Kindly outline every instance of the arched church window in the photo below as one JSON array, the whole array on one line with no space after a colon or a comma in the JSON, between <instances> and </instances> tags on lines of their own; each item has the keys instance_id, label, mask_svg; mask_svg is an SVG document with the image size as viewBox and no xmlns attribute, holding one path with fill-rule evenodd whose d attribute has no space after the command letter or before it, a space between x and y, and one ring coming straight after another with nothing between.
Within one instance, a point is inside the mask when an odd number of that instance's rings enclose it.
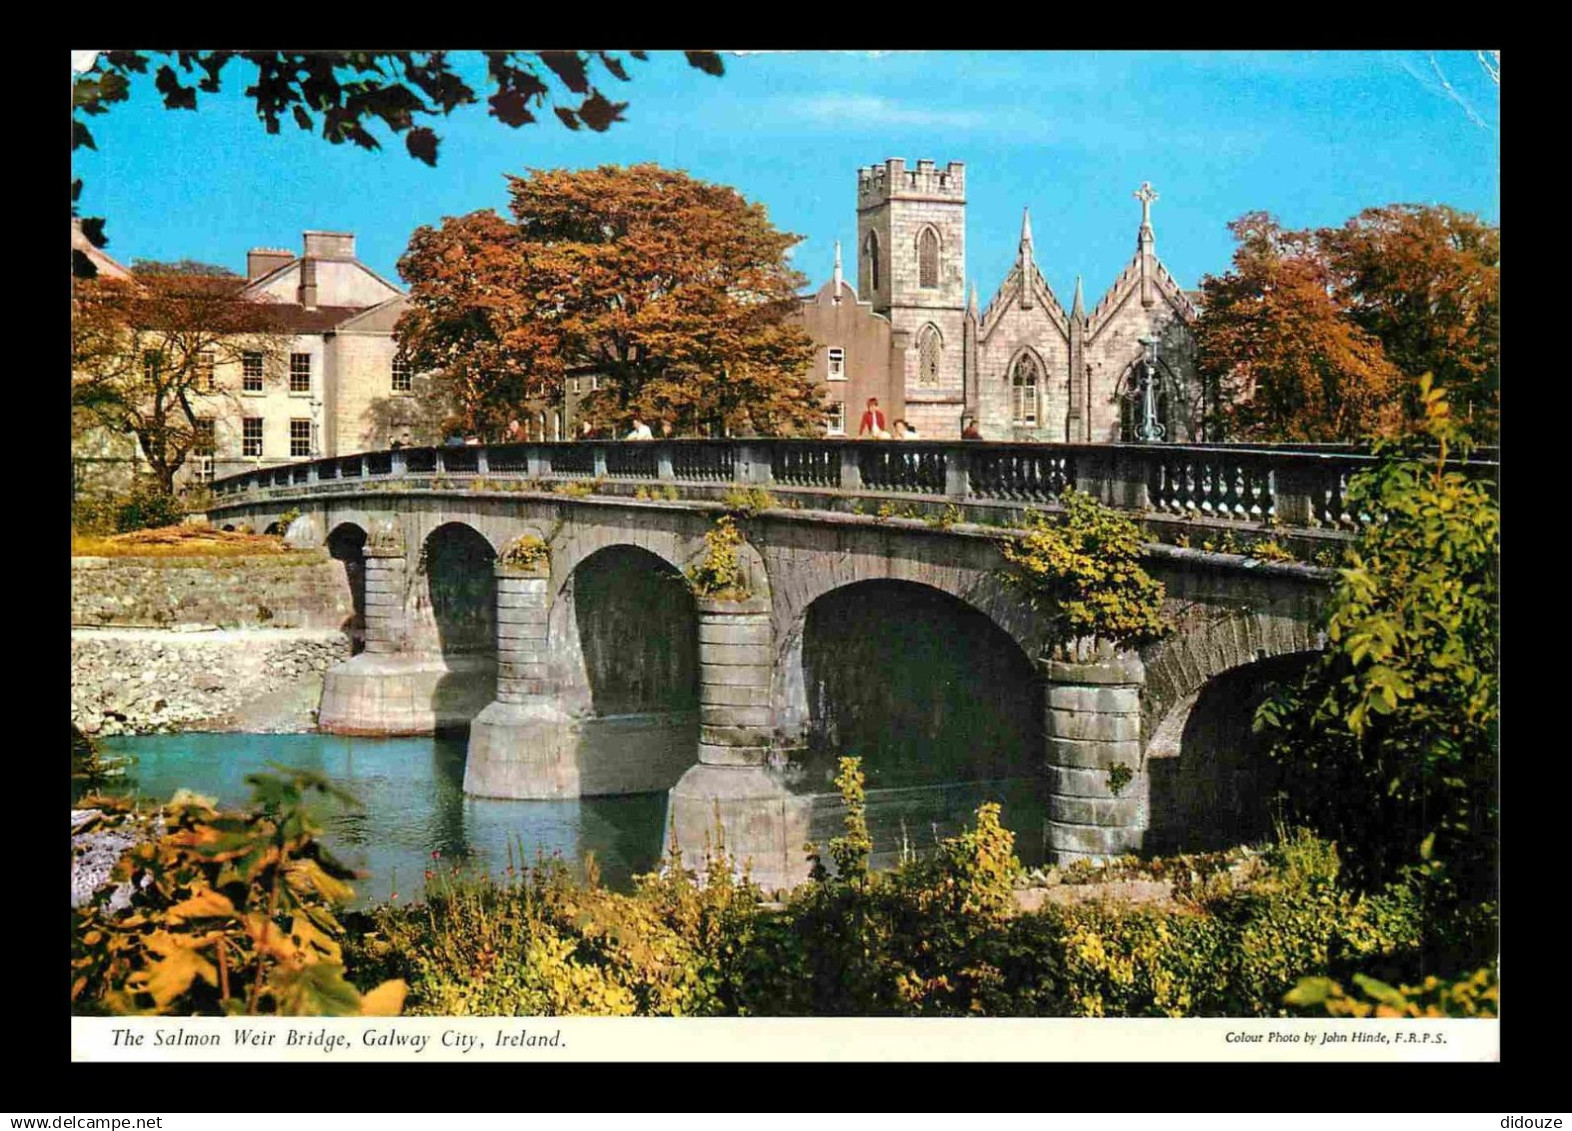
<instances>
[{"instance_id":1,"label":"arched church window","mask_svg":"<svg viewBox=\"0 0 1572 1131\"><path fill-rule=\"evenodd\" d=\"M1019 427L1035 427L1038 422L1038 391L1041 375L1037 360L1030 353L1023 353L1014 364L1011 371L1012 424Z\"/></svg>"},{"instance_id":2,"label":"arched church window","mask_svg":"<svg viewBox=\"0 0 1572 1131\"><path fill-rule=\"evenodd\" d=\"M943 343L937 330L931 323L923 327L918 340L918 384L923 387L937 387L940 383L940 367L942 359Z\"/></svg>"},{"instance_id":3,"label":"arched church window","mask_svg":"<svg viewBox=\"0 0 1572 1131\"><path fill-rule=\"evenodd\" d=\"M864 245L864 254L868 267L868 276L871 290L878 290L880 286L879 271L879 244L876 233L870 231Z\"/></svg>"},{"instance_id":4,"label":"arched church window","mask_svg":"<svg viewBox=\"0 0 1572 1131\"><path fill-rule=\"evenodd\" d=\"M919 286L926 288L934 288L939 286L939 243L938 236L932 228L924 228L918 238Z\"/></svg>"}]
</instances>

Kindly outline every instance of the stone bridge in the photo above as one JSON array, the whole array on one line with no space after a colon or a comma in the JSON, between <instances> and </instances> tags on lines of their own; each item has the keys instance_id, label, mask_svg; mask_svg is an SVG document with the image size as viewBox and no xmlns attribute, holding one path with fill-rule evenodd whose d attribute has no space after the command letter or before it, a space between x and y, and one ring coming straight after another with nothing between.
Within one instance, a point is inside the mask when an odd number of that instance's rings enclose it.
<instances>
[{"instance_id":1,"label":"stone bridge","mask_svg":"<svg viewBox=\"0 0 1572 1131\"><path fill-rule=\"evenodd\" d=\"M467 793L531 799L668 791L668 824L691 863L717 835L767 889L805 877L804 843L836 832L835 756L863 756L878 860L923 846L985 799L1001 799L1023 860L1064 862L1136 851L1208 848L1267 831L1271 779L1249 722L1270 681L1292 675L1318 647L1329 569L1249 558L1248 543L1268 533L1306 560L1353 537L1343 491L1365 458L1349 452L1181 446L732 440L472 446L370 453L256 471L217 482L210 520L225 527L284 528L293 542L327 546L350 575L362 616L363 650L327 676L318 721L323 730L354 735L416 734L468 727ZM1001 580L998 540L1028 506L1052 510L1068 486L1135 513L1152 536L1146 567L1164 584L1176 634L1140 654L1050 660L1043 619ZM719 513L738 514L750 597L737 602L696 597L685 579ZM523 534L549 546L549 562L527 569L504 559Z\"/></svg>"}]
</instances>

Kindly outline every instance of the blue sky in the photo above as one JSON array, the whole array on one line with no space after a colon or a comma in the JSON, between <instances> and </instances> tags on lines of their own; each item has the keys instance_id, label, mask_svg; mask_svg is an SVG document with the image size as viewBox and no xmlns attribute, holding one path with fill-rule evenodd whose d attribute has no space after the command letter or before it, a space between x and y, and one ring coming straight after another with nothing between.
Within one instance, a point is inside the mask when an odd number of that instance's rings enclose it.
<instances>
[{"instance_id":1,"label":"blue sky","mask_svg":"<svg viewBox=\"0 0 1572 1131\"><path fill-rule=\"evenodd\" d=\"M717 79L690 68L678 53L654 53L648 63L629 62L630 83L604 78L607 95L630 103L625 120L603 134L567 130L551 119L513 131L488 117L484 101L433 123L443 140L436 169L416 162L385 132L379 153L331 145L286 123L279 135L267 136L241 92L252 77L246 64L230 64L220 95L201 95L197 113L163 110L149 75L136 78L130 101L89 122L99 149L75 154L76 174L87 179L81 213L108 217L109 252L120 260L193 258L242 270L250 246L299 247L304 228L354 231L361 259L390 278L414 227L483 207L506 208L505 172L655 161L737 189L766 206L777 226L805 237L792 258L816 284L829 278L833 240L855 244L855 169L893 157L966 162L968 173L968 271L985 305L1014 259L1023 204L1030 206L1039 266L1067 305L1079 272L1091 307L1133 253L1140 206L1130 195L1145 180L1161 194L1152 211L1159 254L1183 287L1228 268L1233 244L1225 223L1249 210L1268 210L1293 227L1339 223L1365 207L1396 202L1447 203L1499 222L1499 88L1473 52L764 52L726 55L727 74ZM463 57L482 100L486 94L476 57Z\"/></svg>"}]
</instances>

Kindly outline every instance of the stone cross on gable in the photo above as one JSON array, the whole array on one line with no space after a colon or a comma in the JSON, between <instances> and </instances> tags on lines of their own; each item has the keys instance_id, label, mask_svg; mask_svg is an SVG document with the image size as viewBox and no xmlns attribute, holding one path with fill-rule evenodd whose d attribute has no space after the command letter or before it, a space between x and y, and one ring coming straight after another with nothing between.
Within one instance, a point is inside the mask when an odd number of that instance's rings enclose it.
<instances>
[{"instance_id":1,"label":"stone cross on gable","mask_svg":"<svg viewBox=\"0 0 1572 1131\"><path fill-rule=\"evenodd\" d=\"M1149 182L1143 182L1142 186L1132 194L1142 203L1143 211L1142 226L1150 227L1150 204L1159 198L1157 193L1153 190Z\"/></svg>"}]
</instances>

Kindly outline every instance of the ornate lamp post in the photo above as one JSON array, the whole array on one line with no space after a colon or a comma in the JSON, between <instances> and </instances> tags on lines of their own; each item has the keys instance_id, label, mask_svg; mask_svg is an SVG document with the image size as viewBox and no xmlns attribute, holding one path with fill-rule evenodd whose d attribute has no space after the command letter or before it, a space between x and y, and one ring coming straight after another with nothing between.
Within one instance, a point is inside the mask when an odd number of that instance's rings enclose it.
<instances>
[{"instance_id":1,"label":"ornate lamp post","mask_svg":"<svg viewBox=\"0 0 1572 1131\"><path fill-rule=\"evenodd\" d=\"M1141 414L1137 429L1137 438L1143 442L1160 442L1164 439L1165 427L1158 417L1157 400L1159 376L1157 368L1157 338L1142 337L1138 340L1144 350L1140 380Z\"/></svg>"}]
</instances>

